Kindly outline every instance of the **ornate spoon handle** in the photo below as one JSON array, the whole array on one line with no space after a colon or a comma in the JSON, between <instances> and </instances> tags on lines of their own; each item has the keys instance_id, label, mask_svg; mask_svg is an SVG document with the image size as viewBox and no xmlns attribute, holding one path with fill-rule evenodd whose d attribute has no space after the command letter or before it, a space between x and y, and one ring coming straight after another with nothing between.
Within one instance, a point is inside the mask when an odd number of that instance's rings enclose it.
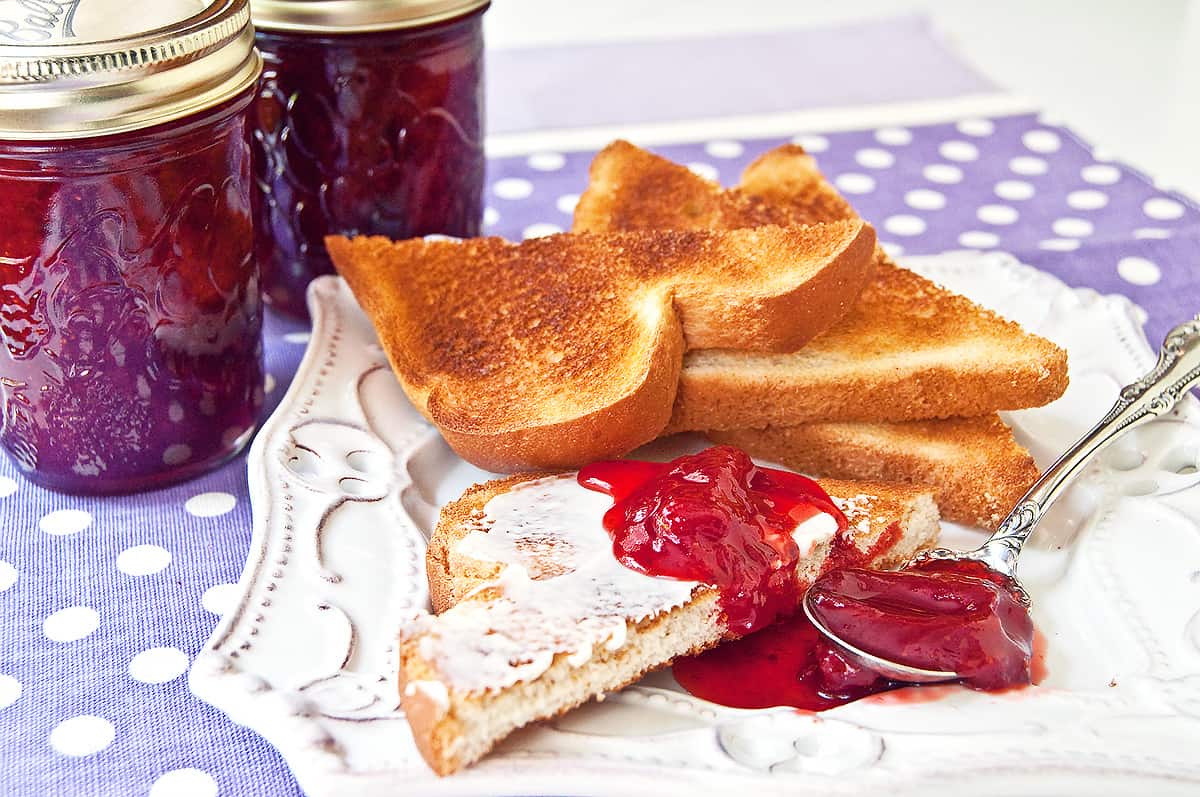
<instances>
[{"instance_id":1,"label":"ornate spoon handle","mask_svg":"<svg viewBox=\"0 0 1200 797\"><path fill-rule=\"evenodd\" d=\"M996 569L1009 575L1014 575L1017 555L1044 513L1088 462L1103 448L1128 431L1170 411L1191 386L1200 381L1200 315L1172 329L1160 349L1157 364L1140 379L1122 388L1116 402L1103 418L1060 456L1029 489L991 537L978 550L979 556Z\"/></svg>"}]
</instances>

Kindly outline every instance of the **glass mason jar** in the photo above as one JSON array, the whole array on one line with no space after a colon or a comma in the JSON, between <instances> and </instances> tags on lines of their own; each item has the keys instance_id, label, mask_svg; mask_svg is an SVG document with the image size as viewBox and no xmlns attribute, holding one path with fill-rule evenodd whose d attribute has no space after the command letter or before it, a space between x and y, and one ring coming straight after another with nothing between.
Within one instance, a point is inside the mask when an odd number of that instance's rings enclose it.
<instances>
[{"instance_id":1,"label":"glass mason jar","mask_svg":"<svg viewBox=\"0 0 1200 797\"><path fill-rule=\"evenodd\" d=\"M266 64L252 118L256 183L256 254L262 270L266 303L288 314L306 317L305 289L313 277L334 272L323 242L325 235L382 235L395 239L438 233L460 237L479 235L484 175L483 131L482 16L488 4L477 0L251 0L259 48Z\"/></svg>"},{"instance_id":2,"label":"glass mason jar","mask_svg":"<svg viewBox=\"0 0 1200 797\"><path fill-rule=\"evenodd\" d=\"M246 0L160 0L132 14L120 0L77 2L0 3L0 283L0 388L3 404L2 446L13 461L34 483L65 492L116 493L160 486L207 470L235 455L251 435L262 403L261 298L253 252L250 154L245 119L260 71Z\"/></svg>"}]
</instances>

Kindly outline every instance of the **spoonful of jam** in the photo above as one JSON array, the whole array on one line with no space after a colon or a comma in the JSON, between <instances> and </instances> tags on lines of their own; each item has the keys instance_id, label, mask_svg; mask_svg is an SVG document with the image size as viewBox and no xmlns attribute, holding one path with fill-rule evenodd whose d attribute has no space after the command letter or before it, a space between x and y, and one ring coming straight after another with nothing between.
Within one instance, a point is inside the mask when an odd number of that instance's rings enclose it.
<instances>
[{"instance_id":1,"label":"spoonful of jam","mask_svg":"<svg viewBox=\"0 0 1200 797\"><path fill-rule=\"evenodd\" d=\"M1156 366L1139 380L1123 388L1111 410L1043 473L989 539L973 551L932 550L918 557L904 569L893 573L845 568L825 573L808 589L803 602L804 615L825 639L841 668L861 678L864 672L884 681L913 684L958 681L978 689L995 689L1029 683L1034 629L1028 613L1029 597L1015 576L1020 550L1050 506L1100 450L1128 431L1170 411L1191 386L1200 381L1200 316L1171 330L1161 348Z\"/></svg>"}]
</instances>

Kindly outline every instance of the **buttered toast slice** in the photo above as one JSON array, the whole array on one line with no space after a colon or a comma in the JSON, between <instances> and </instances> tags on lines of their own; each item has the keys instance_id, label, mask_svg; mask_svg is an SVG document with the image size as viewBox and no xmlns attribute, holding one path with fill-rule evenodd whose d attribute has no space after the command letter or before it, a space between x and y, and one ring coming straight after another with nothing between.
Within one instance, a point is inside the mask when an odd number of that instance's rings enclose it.
<instances>
[{"instance_id":1,"label":"buttered toast slice","mask_svg":"<svg viewBox=\"0 0 1200 797\"><path fill-rule=\"evenodd\" d=\"M982 415L999 410L1039 406L1056 398L1066 389L1066 354L1053 344L895 264L879 249L873 276L854 307L840 322L796 352L781 354L736 351L726 347L687 353L669 431L758 428L821 421L892 421ZM819 173L812 158L794 145L770 151L747 167L740 190L723 190L686 169L625 142L616 142L598 154L591 168L591 183L577 205L574 228L579 231L641 229L649 225L687 230L710 225L726 228L749 227L764 223L814 223L857 217L852 208Z\"/></svg>"},{"instance_id":2,"label":"buttered toast slice","mask_svg":"<svg viewBox=\"0 0 1200 797\"><path fill-rule=\"evenodd\" d=\"M830 422L707 433L712 440L741 448L753 456L769 460L816 477L855 478L932 486L943 519L994 530L1040 474L1029 452L1016 442L1011 431L996 414L986 416L896 423Z\"/></svg>"},{"instance_id":3,"label":"buttered toast slice","mask_svg":"<svg viewBox=\"0 0 1200 797\"><path fill-rule=\"evenodd\" d=\"M407 395L464 459L488 470L504 472L570 467L623 454L658 436L669 420L685 349L731 347L746 350L794 350L836 322L853 304L873 267L874 232L866 223L852 218L829 224L716 231L668 231L599 235L557 235L514 244L493 237L460 242L329 237L327 245L334 262L372 322Z\"/></svg>"},{"instance_id":4,"label":"buttered toast slice","mask_svg":"<svg viewBox=\"0 0 1200 797\"><path fill-rule=\"evenodd\" d=\"M427 563L431 592L440 615L423 618L401 642L401 699L419 750L436 773L449 774L477 760L512 731L536 720L552 717L631 682L679 657L711 648L728 635L716 590L703 584L644 575L619 563L601 519L613 499L579 486L574 473L536 477L523 476L477 485L443 510L428 550ZM850 524L837 539L815 536L798 566L801 584L809 584L834 550L851 550L866 566L895 567L934 543L938 530L937 508L930 492L914 488L854 482L821 481Z\"/></svg>"}]
</instances>

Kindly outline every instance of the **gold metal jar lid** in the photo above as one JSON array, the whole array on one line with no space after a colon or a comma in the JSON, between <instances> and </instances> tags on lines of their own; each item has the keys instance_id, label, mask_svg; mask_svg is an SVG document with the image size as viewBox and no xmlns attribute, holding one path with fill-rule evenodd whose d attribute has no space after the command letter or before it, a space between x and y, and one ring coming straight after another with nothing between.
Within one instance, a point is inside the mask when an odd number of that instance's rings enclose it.
<instances>
[{"instance_id":1,"label":"gold metal jar lid","mask_svg":"<svg viewBox=\"0 0 1200 797\"><path fill-rule=\"evenodd\" d=\"M134 3L123 0L0 0L0 138L23 140L68 139L123 132L172 121L226 101L255 83L261 70L261 58L255 49L248 0L157 0Z\"/></svg>"},{"instance_id":2,"label":"gold metal jar lid","mask_svg":"<svg viewBox=\"0 0 1200 797\"><path fill-rule=\"evenodd\" d=\"M251 0L254 23L257 28L268 31L344 34L370 32L428 25L458 17L487 6L490 0Z\"/></svg>"}]
</instances>

